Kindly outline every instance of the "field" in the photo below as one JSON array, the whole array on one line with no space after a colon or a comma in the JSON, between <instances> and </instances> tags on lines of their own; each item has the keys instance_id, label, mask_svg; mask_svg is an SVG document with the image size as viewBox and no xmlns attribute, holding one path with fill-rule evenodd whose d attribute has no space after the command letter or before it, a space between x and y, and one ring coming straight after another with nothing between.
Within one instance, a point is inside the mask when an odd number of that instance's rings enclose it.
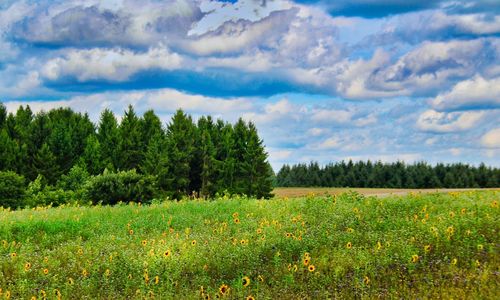
<instances>
[{"instance_id":1,"label":"field","mask_svg":"<svg viewBox=\"0 0 500 300\"><path fill-rule=\"evenodd\" d=\"M324 195L264 200L241 198L221 198L214 201L195 200L157 203L151 205L127 204L89 207L67 206L16 211L0 210L0 299L140 299L145 298L168 299L246 299L406 298L496 299L500 293L499 208L500 191L468 191L444 193L416 194L379 198L352 192L339 195Z\"/></svg>"}]
</instances>

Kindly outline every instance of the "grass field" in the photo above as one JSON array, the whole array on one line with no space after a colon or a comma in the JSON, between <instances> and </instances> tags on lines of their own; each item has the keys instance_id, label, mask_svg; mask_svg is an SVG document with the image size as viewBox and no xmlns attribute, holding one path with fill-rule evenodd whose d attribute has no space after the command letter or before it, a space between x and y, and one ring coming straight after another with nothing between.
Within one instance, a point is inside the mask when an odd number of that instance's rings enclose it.
<instances>
[{"instance_id":1,"label":"grass field","mask_svg":"<svg viewBox=\"0 0 500 300\"><path fill-rule=\"evenodd\" d=\"M235 299L413 298L496 299L500 293L499 208L500 191L478 191L431 194L417 194L379 198L350 193L334 196L309 196L291 199L260 200L241 198L222 198L215 201L190 201L157 203L147 206L132 204L109 207L81 207L73 206L15 211L0 210L0 299L140 299L145 298L168 299L213 299L217 297Z\"/></svg>"}]
</instances>

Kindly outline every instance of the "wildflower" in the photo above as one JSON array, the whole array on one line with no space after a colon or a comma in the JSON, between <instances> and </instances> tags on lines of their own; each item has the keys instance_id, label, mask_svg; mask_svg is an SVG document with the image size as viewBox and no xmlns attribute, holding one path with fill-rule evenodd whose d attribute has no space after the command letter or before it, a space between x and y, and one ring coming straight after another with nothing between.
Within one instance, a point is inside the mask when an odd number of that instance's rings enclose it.
<instances>
[{"instance_id":1,"label":"wildflower","mask_svg":"<svg viewBox=\"0 0 500 300\"><path fill-rule=\"evenodd\" d=\"M382 249L382 245L380 241L377 241L377 250L381 250Z\"/></svg>"},{"instance_id":2,"label":"wildflower","mask_svg":"<svg viewBox=\"0 0 500 300\"><path fill-rule=\"evenodd\" d=\"M83 277L87 277L89 275L87 270L85 269L83 269L82 272Z\"/></svg>"},{"instance_id":3,"label":"wildflower","mask_svg":"<svg viewBox=\"0 0 500 300\"><path fill-rule=\"evenodd\" d=\"M249 286L251 281L250 282L250 278L246 276L242 278L242 285L245 287Z\"/></svg>"},{"instance_id":4,"label":"wildflower","mask_svg":"<svg viewBox=\"0 0 500 300\"><path fill-rule=\"evenodd\" d=\"M260 282L264 282L264 277L262 275L258 275L258 277L257 277Z\"/></svg>"},{"instance_id":5,"label":"wildflower","mask_svg":"<svg viewBox=\"0 0 500 300\"><path fill-rule=\"evenodd\" d=\"M258 233L256 234L261 234L262 233L262 229L260 228L258 228L256 232Z\"/></svg>"},{"instance_id":6,"label":"wildflower","mask_svg":"<svg viewBox=\"0 0 500 300\"><path fill-rule=\"evenodd\" d=\"M298 267L295 263L292 269L295 273L296 271L297 273Z\"/></svg>"},{"instance_id":7,"label":"wildflower","mask_svg":"<svg viewBox=\"0 0 500 300\"><path fill-rule=\"evenodd\" d=\"M14 253L11 253L11 258L13 259L17 257L17 253L16 252L12 252Z\"/></svg>"},{"instance_id":8,"label":"wildflower","mask_svg":"<svg viewBox=\"0 0 500 300\"><path fill-rule=\"evenodd\" d=\"M254 300L256 299L252 296L250 295L246 297L246 300Z\"/></svg>"},{"instance_id":9,"label":"wildflower","mask_svg":"<svg viewBox=\"0 0 500 300\"><path fill-rule=\"evenodd\" d=\"M349 242L346 244L346 248L349 249L353 248L352 247L352 243L350 242Z\"/></svg>"},{"instance_id":10,"label":"wildflower","mask_svg":"<svg viewBox=\"0 0 500 300\"><path fill-rule=\"evenodd\" d=\"M455 213L454 212L450 212L449 215L452 219L455 215Z\"/></svg>"},{"instance_id":11,"label":"wildflower","mask_svg":"<svg viewBox=\"0 0 500 300\"><path fill-rule=\"evenodd\" d=\"M309 273L310 272L314 272L315 270L315 266L311 264L311 265L308 266Z\"/></svg>"},{"instance_id":12,"label":"wildflower","mask_svg":"<svg viewBox=\"0 0 500 300\"><path fill-rule=\"evenodd\" d=\"M107 277L111 276L110 275L110 270L108 269L106 269L104 275Z\"/></svg>"},{"instance_id":13,"label":"wildflower","mask_svg":"<svg viewBox=\"0 0 500 300\"><path fill-rule=\"evenodd\" d=\"M143 276L145 283L148 284L149 282L149 276L147 272L145 272Z\"/></svg>"},{"instance_id":14,"label":"wildflower","mask_svg":"<svg viewBox=\"0 0 500 300\"><path fill-rule=\"evenodd\" d=\"M61 297L61 292L57 289L55 289L54 292L58 299L62 298Z\"/></svg>"},{"instance_id":15,"label":"wildflower","mask_svg":"<svg viewBox=\"0 0 500 300\"><path fill-rule=\"evenodd\" d=\"M43 268L43 273L46 275L48 275L49 271L46 267L44 270Z\"/></svg>"},{"instance_id":16,"label":"wildflower","mask_svg":"<svg viewBox=\"0 0 500 300\"><path fill-rule=\"evenodd\" d=\"M79 255L83 255L83 251L80 247L77 252Z\"/></svg>"},{"instance_id":17,"label":"wildflower","mask_svg":"<svg viewBox=\"0 0 500 300\"><path fill-rule=\"evenodd\" d=\"M32 266L31 263L27 262L28 263L25 263L24 267L25 271L29 271L30 270Z\"/></svg>"},{"instance_id":18,"label":"wildflower","mask_svg":"<svg viewBox=\"0 0 500 300\"><path fill-rule=\"evenodd\" d=\"M234 221L235 224L239 224L240 222L239 218L235 218Z\"/></svg>"},{"instance_id":19,"label":"wildflower","mask_svg":"<svg viewBox=\"0 0 500 300\"><path fill-rule=\"evenodd\" d=\"M370 284L370 280L368 276L365 276L363 280L363 282L365 285L369 285Z\"/></svg>"},{"instance_id":20,"label":"wildflower","mask_svg":"<svg viewBox=\"0 0 500 300\"><path fill-rule=\"evenodd\" d=\"M452 235L454 233L454 229L453 226L449 226L446 231L449 235Z\"/></svg>"},{"instance_id":21,"label":"wildflower","mask_svg":"<svg viewBox=\"0 0 500 300\"><path fill-rule=\"evenodd\" d=\"M147 245L147 240L142 240L142 245L145 246Z\"/></svg>"},{"instance_id":22,"label":"wildflower","mask_svg":"<svg viewBox=\"0 0 500 300\"><path fill-rule=\"evenodd\" d=\"M483 251L484 247L482 244L478 244L477 247L477 249L481 251L482 249Z\"/></svg>"},{"instance_id":23,"label":"wildflower","mask_svg":"<svg viewBox=\"0 0 500 300\"><path fill-rule=\"evenodd\" d=\"M240 242L241 245L245 245L248 244L248 240L242 239Z\"/></svg>"},{"instance_id":24,"label":"wildflower","mask_svg":"<svg viewBox=\"0 0 500 300\"><path fill-rule=\"evenodd\" d=\"M498 201L494 200L496 201L494 201L491 203L491 207L496 208L498 207Z\"/></svg>"},{"instance_id":25,"label":"wildflower","mask_svg":"<svg viewBox=\"0 0 500 300\"><path fill-rule=\"evenodd\" d=\"M8 289L5 293L5 299L10 299L11 295L11 293Z\"/></svg>"},{"instance_id":26,"label":"wildflower","mask_svg":"<svg viewBox=\"0 0 500 300\"><path fill-rule=\"evenodd\" d=\"M170 250L166 250L163 254L164 257L166 258L170 256L171 255L171 251Z\"/></svg>"},{"instance_id":27,"label":"wildflower","mask_svg":"<svg viewBox=\"0 0 500 300\"><path fill-rule=\"evenodd\" d=\"M452 266L453 265L456 265L457 263L457 258L453 258L451 261Z\"/></svg>"},{"instance_id":28,"label":"wildflower","mask_svg":"<svg viewBox=\"0 0 500 300\"><path fill-rule=\"evenodd\" d=\"M29 299L33 300L37 300L36 296L33 296Z\"/></svg>"},{"instance_id":29,"label":"wildflower","mask_svg":"<svg viewBox=\"0 0 500 300\"><path fill-rule=\"evenodd\" d=\"M349 233L355 232L354 231L354 229L352 228L347 228L347 230L345 230Z\"/></svg>"},{"instance_id":30,"label":"wildflower","mask_svg":"<svg viewBox=\"0 0 500 300\"><path fill-rule=\"evenodd\" d=\"M239 213L238 212L234 212L232 215L233 219L235 219L239 217Z\"/></svg>"},{"instance_id":31,"label":"wildflower","mask_svg":"<svg viewBox=\"0 0 500 300\"><path fill-rule=\"evenodd\" d=\"M424 247L424 251L427 252L429 252L431 249L431 245L425 245Z\"/></svg>"},{"instance_id":32,"label":"wildflower","mask_svg":"<svg viewBox=\"0 0 500 300\"><path fill-rule=\"evenodd\" d=\"M293 235L291 233L287 232L286 235L287 238L289 238Z\"/></svg>"},{"instance_id":33,"label":"wildflower","mask_svg":"<svg viewBox=\"0 0 500 300\"><path fill-rule=\"evenodd\" d=\"M416 254L414 254L413 256L412 254L411 261L414 263L418 262L419 258L420 257Z\"/></svg>"},{"instance_id":34,"label":"wildflower","mask_svg":"<svg viewBox=\"0 0 500 300\"><path fill-rule=\"evenodd\" d=\"M303 262L304 266L305 266L309 265L310 261L310 259L308 258L304 258Z\"/></svg>"},{"instance_id":35,"label":"wildflower","mask_svg":"<svg viewBox=\"0 0 500 300\"><path fill-rule=\"evenodd\" d=\"M311 257L309 252L305 252L304 254L304 258L309 258L310 260L310 256Z\"/></svg>"},{"instance_id":36,"label":"wildflower","mask_svg":"<svg viewBox=\"0 0 500 300\"><path fill-rule=\"evenodd\" d=\"M225 284L224 284L220 286L219 289L219 293L222 295L226 295L228 293L229 289L229 287Z\"/></svg>"},{"instance_id":37,"label":"wildflower","mask_svg":"<svg viewBox=\"0 0 500 300\"><path fill-rule=\"evenodd\" d=\"M129 274L128 277L129 280L133 278L132 274Z\"/></svg>"},{"instance_id":38,"label":"wildflower","mask_svg":"<svg viewBox=\"0 0 500 300\"><path fill-rule=\"evenodd\" d=\"M159 282L159 276L155 276L154 282L156 283L154 284L158 284Z\"/></svg>"},{"instance_id":39,"label":"wildflower","mask_svg":"<svg viewBox=\"0 0 500 300\"><path fill-rule=\"evenodd\" d=\"M466 212L466 208L462 208L461 210L461 214L465 214Z\"/></svg>"},{"instance_id":40,"label":"wildflower","mask_svg":"<svg viewBox=\"0 0 500 300\"><path fill-rule=\"evenodd\" d=\"M74 284L74 280L70 277L69 279L68 277L68 284L73 285Z\"/></svg>"},{"instance_id":41,"label":"wildflower","mask_svg":"<svg viewBox=\"0 0 500 300\"><path fill-rule=\"evenodd\" d=\"M476 260L475 263L476 267L479 267L481 264L479 260Z\"/></svg>"},{"instance_id":42,"label":"wildflower","mask_svg":"<svg viewBox=\"0 0 500 300\"><path fill-rule=\"evenodd\" d=\"M129 231L130 236L131 234L132 236L134 232L131 228Z\"/></svg>"},{"instance_id":43,"label":"wildflower","mask_svg":"<svg viewBox=\"0 0 500 300\"><path fill-rule=\"evenodd\" d=\"M195 246L197 242L196 240L192 240L191 243L192 246Z\"/></svg>"}]
</instances>

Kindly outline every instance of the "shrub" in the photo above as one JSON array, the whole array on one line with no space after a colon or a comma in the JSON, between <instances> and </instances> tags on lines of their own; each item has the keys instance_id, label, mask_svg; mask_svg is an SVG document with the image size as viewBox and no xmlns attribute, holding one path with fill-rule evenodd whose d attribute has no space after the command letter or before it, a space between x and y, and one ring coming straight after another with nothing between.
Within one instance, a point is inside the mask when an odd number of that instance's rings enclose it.
<instances>
[{"instance_id":1,"label":"shrub","mask_svg":"<svg viewBox=\"0 0 500 300\"><path fill-rule=\"evenodd\" d=\"M126 202L139 202L150 203L154 197L156 188L155 187L155 180L154 176L138 174L134 169L130 171L124 171L116 173L111 173L105 172L101 175L94 176L90 178L84 188L84 197L94 203L102 202L102 204L115 204L121 201Z\"/></svg>"},{"instance_id":2,"label":"shrub","mask_svg":"<svg viewBox=\"0 0 500 300\"><path fill-rule=\"evenodd\" d=\"M24 199L26 187L25 186L25 180L23 176L21 176L14 172L10 171L0 171L0 206L15 208L19 207L24 206Z\"/></svg>"},{"instance_id":3,"label":"shrub","mask_svg":"<svg viewBox=\"0 0 500 300\"><path fill-rule=\"evenodd\" d=\"M30 207L43 206L57 206L79 200L77 192L70 190L63 190L61 187L57 188L46 184L46 181L42 175L38 175L36 179L29 183L26 194L26 199L25 204Z\"/></svg>"}]
</instances>

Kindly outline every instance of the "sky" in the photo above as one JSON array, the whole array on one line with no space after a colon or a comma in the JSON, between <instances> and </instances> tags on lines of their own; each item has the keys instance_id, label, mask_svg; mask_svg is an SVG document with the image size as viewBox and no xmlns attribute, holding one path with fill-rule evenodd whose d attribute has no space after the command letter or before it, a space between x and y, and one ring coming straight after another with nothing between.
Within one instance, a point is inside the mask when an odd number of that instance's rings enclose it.
<instances>
[{"instance_id":1,"label":"sky","mask_svg":"<svg viewBox=\"0 0 500 300\"><path fill-rule=\"evenodd\" d=\"M29 104L35 112L62 106L88 113L95 122L104 108L111 108L119 117L131 103L139 114L153 108L166 125L177 108L181 108L196 118L207 114L233 123L240 117L255 123L267 149L272 166L277 170L284 164L317 161L322 164L348 159L439 163L462 162L477 165L481 162L500 167L500 3L496 0L440 0L432 1L410 0L295 0L144 0L1 0L0 5L0 99L12 113L21 105Z\"/></svg>"}]
</instances>

